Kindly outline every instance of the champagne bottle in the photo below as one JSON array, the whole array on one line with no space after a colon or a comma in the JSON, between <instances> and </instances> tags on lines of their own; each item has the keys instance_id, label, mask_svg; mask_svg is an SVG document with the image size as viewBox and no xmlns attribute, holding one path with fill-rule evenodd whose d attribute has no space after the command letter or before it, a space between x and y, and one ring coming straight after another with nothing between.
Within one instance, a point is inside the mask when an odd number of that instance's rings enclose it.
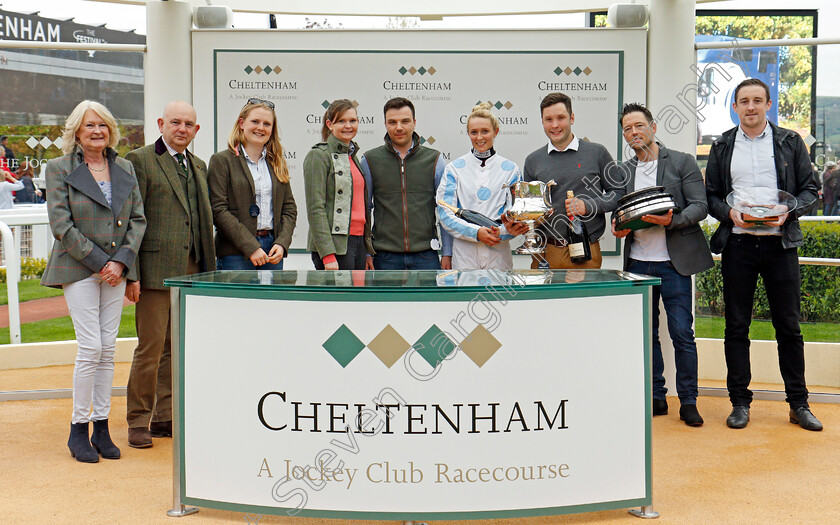
<instances>
[{"instance_id":1,"label":"champagne bottle","mask_svg":"<svg viewBox=\"0 0 840 525\"><path fill-rule=\"evenodd\" d=\"M578 264L588 261L592 259L591 250L588 233L585 225L583 221L572 212L569 216L569 249L571 261ZM567 191L567 198L570 199L574 198L574 191Z\"/></svg>"},{"instance_id":2,"label":"champagne bottle","mask_svg":"<svg viewBox=\"0 0 840 525\"><path fill-rule=\"evenodd\" d=\"M501 221L496 221L476 211L459 208L457 208L439 199L438 204L447 208L453 212L456 216L461 218L470 223L480 226L490 228L497 228L501 225Z\"/></svg>"}]
</instances>

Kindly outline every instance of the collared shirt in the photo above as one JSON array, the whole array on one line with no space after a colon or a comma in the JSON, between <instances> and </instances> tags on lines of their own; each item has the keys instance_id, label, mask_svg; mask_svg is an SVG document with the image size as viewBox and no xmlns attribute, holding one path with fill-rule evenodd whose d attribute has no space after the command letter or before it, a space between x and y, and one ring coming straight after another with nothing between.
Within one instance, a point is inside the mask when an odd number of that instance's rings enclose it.
<instances>
[{"instance_id":1,"label":"collared shirt","mask_svg":"<svg viewBox=\"0 0 840 525\"><path fill-rule=\"evenodd\" d=\"M554 145L550 140L547 147L547 153L549 154L553 151L560 152L572 150L576 152L579 148L579 139L577 136L573 136L573 138L564 150L561 150L554 146Z\"/></svg>"},{"instance_id":2,"label":"collared shirt","mask_svg":"<svg viewBox=\"0 0 840 525\"><path fill-rule=\"evenodd\" d=\"M177 165L178 161L176 155L181 152L177 151L168 144L165 139L161 135L161 140L162 140L169 153L173 158ZM182 153L186 160L186 150Z\"/></svg>"},{"instance_id":3,"label":"collared shirt","mask_svg":"<svg viewBox=\"0 0 840 525\"><path fill-rule=\"evenodd\" d=\"M266 156L267 151L264 147L260 158L256 161L251 160L244 148L240 148L243 154L252 176L254 182L255 194L255 201L260 210L257 219L257 230L273 229L272 185L271 176L267 165Z\"/></svg>"},{"instance_id":4,"label":"collared shirt","mask_svg":"<svg viewBox=\"0 0 840 525\"><path fill-rule=\"evenodd\" d=\"M414 149L416 145L413 139L411 145L409 148L406 152L405 154L401 153L397 148L392 145L392 147L393 151L397 154L400 159L403 159L408 156L409 153Z\"/></svg>"},{"instance_id":5,"label":"collared shirt","mask_svg":"<svg viewBox=\"0 0 840 525\"><path fill-rule=\"evenodd\" d=\"M767 123L764 129L754 140L748 137L739 125L736 133L731 164L731 175L733 191L749 191L756 195L766 194L770 199L774 198L778 189L776 169L774 155L773 135L771 126ZM777 227L758 226L744 229L734 226L733 233L739 234L766 235L781 235L781 229ZM757 202L754 204L768 204L772 202Z\"/></svg>"}]
</instances>

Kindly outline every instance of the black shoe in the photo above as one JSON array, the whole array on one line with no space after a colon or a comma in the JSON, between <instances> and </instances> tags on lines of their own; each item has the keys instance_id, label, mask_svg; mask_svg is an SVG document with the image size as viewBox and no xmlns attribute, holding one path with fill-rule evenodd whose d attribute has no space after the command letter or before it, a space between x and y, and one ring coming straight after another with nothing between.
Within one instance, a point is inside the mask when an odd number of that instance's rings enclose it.
<instances>
[{"instance_id":1,"label":"black shoe","mask_svg":"<svg viewBox=\"0 0 840 525\"><path fill-rule=\"evenodd\" d=\"M110 436L108 426L108 419L93 421L93 433L90 440L92 446L104 459L119 459L121 456L121 451L113 442Z\"/></svg>"},{"instance_id":2,"label":"black shoe","mask_svg":"<svg viewBox=\"0 0 840 525\"><path fill-rule=\"evenodd\" d=\"M71 424L71 429L68 444L71 454L77 461L81 462L94 463L99 461L99 454L92 448L89 438L89 423L81 423Z\"/></svg>"},{"instance_id":3,"label":"black shoe","mask_svg":"<svg viewBox=\"0 0 840 525\"><path fill-rule=\"evenodd\" d=\"M163 438L172 437L172 421L156 422L150 422L150 431L151 437L158 438Z\"/></svg>"},{"instance_id":4,"label":"black shoe","mask_svg":"<svg viewBox=\"0 0 840 525\"><path fill-rule=\"evenodd\" d=\"M726 420L726 423L729 428L740 429L746 427L750 419L749 410L750 412L750 406L734 405L732 411Z\"/></svg>"},{"instance_id":5,"label":"black shoe","mask_svg":"<svg viewBox=\"0 0 840 525\"><path fill-rule=\"evenodd\" d=\"M658 399L654 398L653 403L652 410L653 416L668 415L668 405L666 399Z\"/></svg>"},{"instance_id":6,"label":"black shoe","mask_svg":"<svg viewBox=\"0 0 840 525\"><path fill-rule=\"evenodd\" d=\"M815 417L807 406L790 409L789 417L791 423L799 424L803 429L814 431L821 431L823 427L822 423Z\"/></svg>"},{"instance_id":7,"label":"black shoe","mask_svg":"<svg viewBox=\"0 0 840 525\"><path fill-rule=\"evenodd\" d=\"M680 406L680 420L684 421L686 425L694 427L702 426L704 422L697 409L695 404L686 404Z\"/></svg>"}]
</instances>

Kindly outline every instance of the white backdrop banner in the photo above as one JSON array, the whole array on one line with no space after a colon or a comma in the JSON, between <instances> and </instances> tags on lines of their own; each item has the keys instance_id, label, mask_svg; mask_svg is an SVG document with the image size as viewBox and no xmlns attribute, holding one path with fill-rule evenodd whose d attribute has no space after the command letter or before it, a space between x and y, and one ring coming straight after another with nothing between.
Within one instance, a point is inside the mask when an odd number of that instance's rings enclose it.
<instances>
[{"instance_id":1,"label":"white backdrop banner","mask_svg":"<svg viewBox=\"0 0 840 525\"><path fill-rule=\"evenodd\" d=\"M205 296L185 288L182 358L182 494L186 503L234 510L344 518L379 519L462 519L541 515L635 506L650 503L650 423L646 408L650 402L646 376L647 286L621 294L586 297L536 297L523 290L500 301L488 294L448 299L448 294L406 291L397 302L368 297L363 303L328 295L307 302L299 294L260 299L239 296L246 292L228 292L225 297ZM603 317L611 319L610 330L603 330Z\"/></svg>"},{"instance_id":2,"label":"white backdrop banner","mask_svg":"<svg viewBox=\"0 0 840 525\"><path fill-rule=\"evenodd\" d=\"M547 143L540 121L539 101L550 92L561 91L572 97L575 135L605 145L617 161L625 157L617 119L624 102L645 100L645 30L487 31L193 31L194 101L203 128L194 142L197 155L205 159L224 148L242 105L252 96L275 102L279 128L291 171L293 192L300 207L292 248L305 248L307 231L303 185L303 160L313 144L321 141L322 118L327 105L337 97L355 100L361 124L356 139L362 152L380 145L385 135L383 105L388 99L399 96L409 98L416 106L417 130L425 145L440 151L450 161L469 151L470 143L465 131L466 116L477 102L490 102L502 123L495 149L521 166L527 154ZM614 243L608 242L605 248L608 256Z\"/></svg>"}]
</instances>

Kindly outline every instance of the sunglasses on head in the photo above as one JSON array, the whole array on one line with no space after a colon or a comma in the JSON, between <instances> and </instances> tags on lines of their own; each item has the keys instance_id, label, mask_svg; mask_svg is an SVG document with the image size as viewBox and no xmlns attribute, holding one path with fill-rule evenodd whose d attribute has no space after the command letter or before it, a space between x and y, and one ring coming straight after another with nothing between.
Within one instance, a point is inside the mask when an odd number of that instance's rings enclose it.
<instances>
[{"instance_id":1,"label":"sunglasses on head","mask_svg":"<svg viewBox=\"0 0 840 525\"><path fill-rule=\"evenodd\" d=\"M275 109L275 105L274 103L270 101L257 98L251 98L247 100L247 104L257 105L259 104L263 104L273 110Z\"/></svg>"}]
</instances>

